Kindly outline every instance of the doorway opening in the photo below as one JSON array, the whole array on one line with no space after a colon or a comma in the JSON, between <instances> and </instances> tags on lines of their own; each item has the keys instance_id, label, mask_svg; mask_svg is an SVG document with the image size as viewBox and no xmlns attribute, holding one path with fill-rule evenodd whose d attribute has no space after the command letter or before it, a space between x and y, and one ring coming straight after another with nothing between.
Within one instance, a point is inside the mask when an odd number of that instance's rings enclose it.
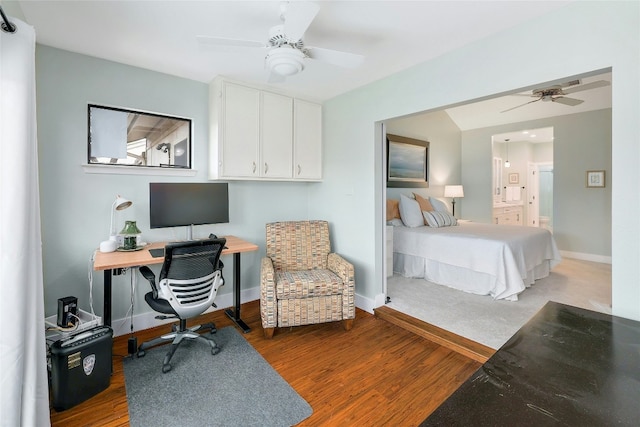
<instances>
[{"instance_id":1,"label":"doorway opening","mask_svg":"<svg viewBox=\"0 0 640 427\"><path fill-rule=\"evenodd\" d=\"M513 132L492 135L492 168L493 172L491 196L493 205L493 222L497 224L507 224L522 225L552 229L553 219L553 154L554 132L553 127L531 129L524 129Z\"/></svg>"}]
</instances>

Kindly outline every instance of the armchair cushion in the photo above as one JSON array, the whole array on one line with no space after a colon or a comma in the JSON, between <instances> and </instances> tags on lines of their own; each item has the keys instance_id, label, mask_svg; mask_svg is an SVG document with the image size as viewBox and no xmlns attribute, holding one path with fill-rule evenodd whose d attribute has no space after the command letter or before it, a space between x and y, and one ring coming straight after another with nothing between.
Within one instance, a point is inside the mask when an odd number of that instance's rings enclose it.
<instances>
[{"instance_id":1,"label":"armchair cushion","mask_svg":"<svg viewBox=\"0 0 640 427\"><path fill-rule=\"evenodd\" d=\"M316 269L317 270L294 271L279 271L275 272L276 292L277 299L303 298L341 294L343 290L343 282L340 277L330 270Z\"/></svg>"}]
</instances>

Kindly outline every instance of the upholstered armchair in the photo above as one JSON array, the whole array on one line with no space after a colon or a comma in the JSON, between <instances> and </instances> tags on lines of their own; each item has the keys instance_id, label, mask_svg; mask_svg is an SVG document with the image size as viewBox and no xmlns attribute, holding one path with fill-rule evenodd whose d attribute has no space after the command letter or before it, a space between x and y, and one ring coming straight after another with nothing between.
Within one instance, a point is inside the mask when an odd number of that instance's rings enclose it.
<instances>
[{"instance_id":1,"label":"upholstered armchair","mask_svg":"<svg viewBox=\"0 0 640 427\"><path fill-rule=\"evenodd\" d=\"M336 321L343 321L344 330L351 330L355 316L355 286L353 265L336 253L331 253L328 221L295 221L266 223L266 255L261 262L261 297L260 304L262 324L266 338L272 338L275 327L287 327Z\"/></svg>"}]
</instances>

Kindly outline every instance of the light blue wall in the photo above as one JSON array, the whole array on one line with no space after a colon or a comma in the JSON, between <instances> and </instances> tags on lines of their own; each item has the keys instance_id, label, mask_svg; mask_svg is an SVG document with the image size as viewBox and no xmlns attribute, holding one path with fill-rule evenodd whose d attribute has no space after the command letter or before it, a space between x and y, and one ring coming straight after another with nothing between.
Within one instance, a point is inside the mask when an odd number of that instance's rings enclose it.
<instances>
[{"instance_id":1,"label":"light blue wall","mask_svg":"<svg viewBox=\"0 0 640 427\"><path fill-rule=\"evenodd\" d=\"M326 102L324 107L325 163L325 183L310 194L311 205L322 215L330 216L339 231L335 243L356 261L356 278L359 294L378 304L383 289L382 256L384 215L382 145L376 132L375 122L418 112L434 110L511 91L611 67L613 75L612 159L611 170L616 172L610 179L612 201L613 313L640 320L640 220L640 194L637 189L640 178L640 124L637 119L640 115L640 5L636 2L575 2L550 14L485 39ZM462 180L470 194L483 192L490 187L487 169L473 166L491 164L489 149L476 159L470 146L462 145ZM490 203L473 215L489 216ZM544 61L532 60L532 52L544 52ZM562 151L554 161L564 161ZM465 196L465 215L469 213ZM346 189L355 188L345 195Z\"/></svg>"},{"instance_id":2,"label":"light blue wall","mask_svg":"<svg viewBox=\"0 0 640 427\"><path fill-rule=\"evenodd\" d=\"M423 140L429 141L429 188L387 188L386 197L390 199L399 199L400 194L410 195L414 192L423 196L430 196L438 198L450 205L451 200L443 197L445 184L461 184L461 132L445 111L437 111L431 113L385 121L387 133ZM456 216L460 218L463 213L459 199L456 204Z\"/></svg>"},{"instance_id":3,"label":"light blue wall","mask_svg":"<svg viewBox=\"0 0 640 427\"><path fill-rule=\"evenodd\" d=\"M612 213L611 208L612 186L608 185L603 189L589 189L585 187L585 174L587 170L605 170L607 178L612 175L611 162L612 139L611 128L612 110L601 110L478 129L462 132L462 138L465 155L463 159L463 182L465 186L465 197L463 201L466 218L486 222L492 217L491 199L485 195L491 194L491 182L490 155L492 135L527 129L546 127L554 127L553 159L554 165L554 236L559 248L564 251L611 257L612 223ZM469 167L474 173L468 173Z\"/></svg>"},{"instance_id":4,"label":"light blue wall","mask_svg":"<svg viewBox=\"0 0 640 427\"><path fill-rule=\"evenodd\" d=\"M208 85L44 46L37 45L36 57L37 111L45 297L45 311L48 316L56 313L57 298L73 295L78 297L80 308L89 309L89 260L99 243L108 237L111 205L117 193L132 200L134 205L116 215L119 230L126 219L136 220L146 241L160 241L186 238L186 228L149 230L148 183L168 181L206 181L208 152ZM86 164L87 146L87 103L124 107L192 118L194 125L194 165L198 175L191 177L86 174L80 165ZM229 187L230 224L196 227L195 237L206 237L211 232L221 235L233 234L260 245L260 251L243 254L241 274L243 289L259 287L259 261L264 252L264 224L270 221L307 218L307 187L315 185L303 183L231 182ZM130 303L130 277L129 273L113 278L113 320L124 318ZM135 314L151 312L142 297L149 289L147 284L139 280L135 298ZM102 273L94 274L94 308L99 316L102 312ZM221 289L220 296L232 291L233 261L231 256L224 257L227 285Z\"/></svg>"},{"instance_id":5,"label":"light blue wall","mask_svg":"<svg viewBox=\"0 0 640 427\"><path fill-rule=\"evenodd\" d=\"M9 0L0 0L0 4L4 11L7 16L16 18L26 22L26 20L23 14L21 7L17 1Z\"/></svg>"}]
</instances>

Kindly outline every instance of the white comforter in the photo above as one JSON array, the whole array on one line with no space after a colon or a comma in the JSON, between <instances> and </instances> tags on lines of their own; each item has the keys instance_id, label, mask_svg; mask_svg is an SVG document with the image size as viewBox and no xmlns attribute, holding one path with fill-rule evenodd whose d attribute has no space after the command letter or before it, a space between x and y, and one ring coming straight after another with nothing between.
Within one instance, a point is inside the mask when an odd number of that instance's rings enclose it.
<instances>
[{"instance_id":1,"label":"white comforter","mask_svg":"<svg viewBox=\"0 0 640 427\"><path fill-rule=\"evenodd\" d=\"M523 226L498 225L466 222L457 226L436 228L426 226L412 228L400 226L394 228L394 271L406 276L419 277L441 284L474 293L491 295L496 299L504 299L517 300L517 295L535 280L548 275L549 269L554 267L561 259L552 234L546 229ZM415 268L416 263L420 263L419 267ZM405 269L405 265L412 266Z\"/></svg>"}]
</instances>

